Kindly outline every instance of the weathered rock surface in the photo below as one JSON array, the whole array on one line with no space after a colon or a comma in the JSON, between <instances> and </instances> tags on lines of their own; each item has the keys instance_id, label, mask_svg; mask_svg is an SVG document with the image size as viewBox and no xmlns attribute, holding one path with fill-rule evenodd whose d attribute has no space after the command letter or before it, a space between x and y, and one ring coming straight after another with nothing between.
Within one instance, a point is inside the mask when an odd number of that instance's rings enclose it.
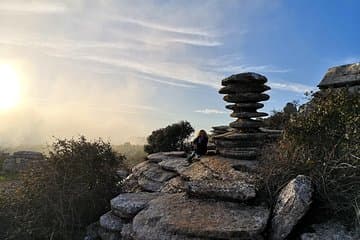
<instances>
[{"instance_id":1,"label":"weathered rock surface","mask_svg":"<svg viewBox=\"0 0 360 240\"><path fill-rule=\"evenodd\" d=\"M121 194L111 200L111 206L113 214L120 217L125 218L131 218L135 216L136 214L147 206L148 202L160 196L160 193L159 193L138 192L140 193L127 193Z\"/></svg>"},{"instance_id":2,"label":"weathered rock surface","mask_svg":"<svg viewBox=\"0 0 360 240\"><path fill-rule=\"evenodd\" d=\"M268 209L261 207L254 207L246 206L236 203L195 199L188 198L183 194L168 194L160 197L151 201L148 207L135 216L133 223L133 228L135 239L148 240L161 240L172 239L170 240L187 239L261 239L261 234L265 228L269 215Z\"/></svg>"},{"instance_id":3,"label":"weathered rock surface","mask_svg":"<svg viewBox=\"0 0 360 240\"><path fill-rule=\"evenodd\" d=\"M166 193L179 193L186 192L187 190L187 185L184 180L180 177L176 177L174 178L173 178L164 184L164 185L161 190L161 192Z\"/></svg>"},{"instance_id":4,"label":"weathered rock surface","mask_svg":"<svg viewBox=\"0 0 360 240\"><path fill-rule=\"evenodd\" d=\"M110 231L101 227L98 230L98 234L102 240L120 240L121 238L121 232Z\"/></svg>"},{"instance_id":5,"label":"weathered rock surface","mask_svg":"<svg viewBox=\"0 0 360 240\"><path fill-rule=\"evenodd\" d=\"M122 236L121 240L132 240L134 239L133 236L132 224L127 224L123 226L121 233L121 238Z\"/></svg>"},{"instance_id":6,"label":"weathered rock surface","mask_svg":"<svg viewBox=\"0 0 360 240\"><path fill-rule=\"evenodd\" d=\"M173 172L164 170L157 164L152 162L146 161L144 162L139 164L132 169L132 177L137 180L138 185L145 191L156 192L160 191L165 182L176 176L177 174Z\"/></svg>"},{"instance_id":7,"label":"weathered rock surface","mask_svg":"<svg viewBox=\"0 0 360 240\"><path fill-rule=\"evenodd\" d=\"M354 232L351 232L347 230L344 226L338 223L332 222L327 222L329 223L317 224L311 226L314 230L314 232L310 233L305 233L301 235L301 240L351 240L360 239L360 236Z\"/></svg>"},{"instance_id":8,"label":"weathered rock surface","mask_svg":"<svg viewBox=\"0 0 360 240\"><path fill-rule=\"evenodd\" d=\"M186 153L183 151L173 151L171 152L164 152L154 153L147 156L147 159L152 162L156 162L157 163L162 161L173 157L178 158L184 158L186 157Z\"/></svg>"},{"instance_id":9,"label":"weathered rock surface","mask_svg":"<svg viewBox=\"0 0 360 240\"><path fill-rule=\"evenodd\" d=\"M111 211L109 211L100 217L100 221L99 222L101 227L107 230L112 231L121 231L124 224L123 220L120 218L114 215L113 215Z\"/></svg>"},{"instance_id":10,"label":"weathered rock surface","mask_svg":"<svg viewBox=\"0 0 360 240\"><path fill-rule=\"evenodd\" d=\"M160 166L164 169L170 171L176 172L180 172L184 170L185 168L189 166L189 163L186 158L172 158L165 160L159 163L159 167Z\"/></svg>"},{"instance_id":11,"label":"weathered rock surface","mask_svg":"<svg viewBox=\"0 0 360 240\"><path fill-rule=\"evenodd\" d=\"M180 173L183 179L185 179L188 187L187 189L190 194L210 198L221 198L237 200L247 200L255 197L256 193L256 177L246 172L239 172L232 168L230 162L222 161L222 159L215 156L216 157L206 157L201 159L200 161L193 164Z\"/></svg>"},{"instance_id":12,"label":"weathered rock surface","mask_svg":"<svg viewBox=\"0 0 360 240\"><path fill-rule=\"evenodd\" d=\"M271 239L276 240L285 239L292 230L297 223L306 213L310 207L312 200L313 187L310 178L303 175L299 175L294 179L287 184L281 191L276 202L271 223Z\"/></svg>"}]
</instances>

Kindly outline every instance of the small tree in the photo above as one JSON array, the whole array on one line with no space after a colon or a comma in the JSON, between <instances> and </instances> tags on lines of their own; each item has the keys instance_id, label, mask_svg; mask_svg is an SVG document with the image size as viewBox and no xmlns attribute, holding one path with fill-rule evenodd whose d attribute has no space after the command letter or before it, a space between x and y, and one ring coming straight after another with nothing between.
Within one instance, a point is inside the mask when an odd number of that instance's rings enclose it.
<instances>
[{"instance_id":1,"label":"small tree","mask_svg":"<svg viewBox=\"0 0 360 240\"><path fill-rule=\"evenodd\" d=\"M181 121L181 122L173 124L163 128L153 131L151 135L147 137L148 144L144 146L145 152L150 153L166 151L183 150L185 142L194 131L194 130L190 123L186 121Z\"/></svg>"}]
</instances>

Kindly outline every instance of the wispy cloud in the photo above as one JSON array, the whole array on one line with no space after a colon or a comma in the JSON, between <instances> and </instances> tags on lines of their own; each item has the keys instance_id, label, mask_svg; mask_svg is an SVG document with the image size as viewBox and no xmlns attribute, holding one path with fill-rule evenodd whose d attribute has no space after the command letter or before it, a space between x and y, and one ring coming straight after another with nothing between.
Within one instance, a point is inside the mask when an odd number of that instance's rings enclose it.
<instances>
[{"instance_id":1,"label":"wispy cloud","mask_svg":"<svg viewBox=\"0 0 360 240\"><path fill-rule=\"evenodd\" d=\"M250 72L269 73L286 73L291 71L291 69L284 68L280 68L270 65L262 65L254 66L243 64L245 65L234 65L224 66L217 69L218 71L225 72Z\"/></svg>"},{"instance_id":2,"label":"wispy cloud","mask_svg":"<svg viewBox=\"0 0 360 240\"><path fill-rule=\"evenodd\" d=\"M298 93L300 93L302 94L306 92L309 92L316 89L314 86L310 86L302 84L297 83L293 83L277 82L270 81L269 84L272 89L287 91Z\"/></svg>"},{"instance_id":3,"label":"wispy cloud","mask_svg":"<svg viewBox=\"0 0 360 240\"><path fill-rule=\"evenodd\" d=\"M194 112L204 114L226 114L227 112L221 110L215 109L210 109L206 108L206 109L195 110Z\"/></svg>"},{"instance_id":4,"label":"wispy cloud","mask_svg":"<svg viewBox=\"0 0 360 240\"><path fill-rule=\"evenodd\" d=\"M180 43L192 45L197 46L212 47L221 46L222 44L221 42L207 39L199 39L181 38L176 38L167 40L169 42Z\"/></svg>"},{"instance_id":5,"label":"wispy cloud","mask_svg":"<svg viewBox=\"0 0 360 240\"><path fill-rule=\"evenodd\" d=\"M196 28L186 28L179 26L174 26L166 25L146 20L130 18L126 17L118 16L111 16L110 19L113 20L137 25L145 28L149 28L155 30L181 34L195 35L205 37L211 37L215 35L205 30L204 30Z\"/></svg>"}]
</instances>

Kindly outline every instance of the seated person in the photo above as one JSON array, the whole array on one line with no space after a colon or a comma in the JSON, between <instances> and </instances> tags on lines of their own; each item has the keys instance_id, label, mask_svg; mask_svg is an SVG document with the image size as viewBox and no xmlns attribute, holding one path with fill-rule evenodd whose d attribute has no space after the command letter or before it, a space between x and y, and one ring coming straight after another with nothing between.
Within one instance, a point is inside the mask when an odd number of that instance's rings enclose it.
<instances>
[{"instance_id":1,"label":"seated person","mask_svg":"<svg viewBox=\"0 0 360 240\"><path fill-rule=\"evenodd\" d=\"M190 162L194 157L196 158L200 158L201 156L206 154L207 152L208 137L206 131L204 130L200 130L197 137L193 140L192 145L193 143L194 150L190 156L189 155L188 159Z\"/></svg>"}]
</instances>

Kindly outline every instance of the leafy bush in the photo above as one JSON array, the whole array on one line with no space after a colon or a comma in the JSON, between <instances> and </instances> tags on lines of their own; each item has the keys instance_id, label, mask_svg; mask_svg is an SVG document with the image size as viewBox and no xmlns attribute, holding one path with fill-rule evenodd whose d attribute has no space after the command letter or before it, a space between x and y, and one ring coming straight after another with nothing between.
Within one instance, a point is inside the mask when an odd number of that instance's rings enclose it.
<instances>
[{"instance_id":1,"label":"leafy bush","mask_svg":"<svg viewBox=\"0 0 360 240\"><path fill-rule=\"evenodd\" d=\"M151 135L147 137L148 144L144 146L145 152L150 153L166 151L183 150L185 145L185 142L194 131L194 130L190 123L186 121L181 121L181 122L173 124L163 128L153 131Z\"/></svg>"},{"instance_id":2,"label":"leafy bush","mask_svg":"<svg viewBox=\"0 0 360 240\"><path fill-rule=\"evenodd\" d=\"M8 231L7 239L79 239L81 231L89 224L97 220L109 207L109 200L119 192L119 180L116 174L116 169L125 157L116 155L109 144L100 140L91 142L86 140L84 136L78 139L64 140L57 140L53 145L47 160L33 166L21 175L21 184L16 190L16 194L4 200L7 208L7 216L15 222L11 224L14 228Z\"/></svg>"},{"instance_id":3,"label":"leafy bush","mask_svg":"<svg viewBox=\"0 0 360 240\"><path fill-rule=\"evenodd\" d=\"M316 192L315 197L315 210L323 216L328 213L342 220L355 221L359 212L358 206L360 198L360 94L350 94L347 90L328 90L328 91L316 93L308 104L304 107L302 112L291 119L286 126L283 138L277 144L264 147L262 158L263 158L260 171L264 180L264 185L271 197L274 197L289 180L299 174L304 174L310 176L314 183Z\"/></svg>"}]
</instances>

